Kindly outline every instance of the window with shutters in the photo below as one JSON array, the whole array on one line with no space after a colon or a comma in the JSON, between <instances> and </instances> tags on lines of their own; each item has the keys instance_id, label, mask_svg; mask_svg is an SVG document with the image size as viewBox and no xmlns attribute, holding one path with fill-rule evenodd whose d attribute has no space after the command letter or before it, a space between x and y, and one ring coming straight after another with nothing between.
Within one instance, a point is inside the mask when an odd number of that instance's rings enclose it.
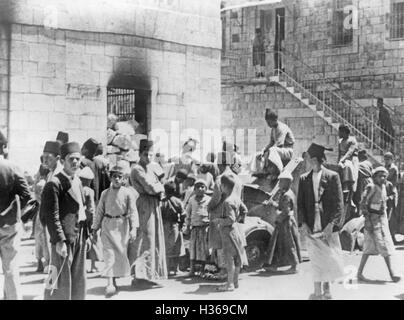
<instances>
[{"instance_id":1,"label":"window with shutters","mask_svg":"<svg viewBox=\"0 0 404 320\"><path fill-rule=\"evenodd\" d=\"M390 39L397 39L404 38L404 1L392 1L391 5L390 26Z\"/></svg>"}]
</instances>

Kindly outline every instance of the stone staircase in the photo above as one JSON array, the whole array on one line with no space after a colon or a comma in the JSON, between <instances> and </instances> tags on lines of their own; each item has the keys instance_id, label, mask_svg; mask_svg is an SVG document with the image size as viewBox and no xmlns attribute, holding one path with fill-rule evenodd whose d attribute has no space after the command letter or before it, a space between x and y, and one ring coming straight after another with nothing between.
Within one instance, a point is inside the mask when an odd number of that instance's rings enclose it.
<instances>
[{"instance_id":1,"label":"stone staircase","mask_svg":"<svg viewBox=\"0 0 404 320\"><path fill-rule=\"evenodd\" d=\"M383 153L392 149L396 144L395 138L381 128L375 122L372 115L367 114L364 109L353 101L341 96L334 90L330 90L329 86L322 84L321 90L318 81L307 80L299 81L287 73L283 70L276 70L275 75L269 77L270 82L278 84L297 99L308 108L321 118L337 132L340 124L344 124L350 127L352 133L356 136L361 149L366 149L375 164L383 164Z\"/></svg>"}]
</instances>

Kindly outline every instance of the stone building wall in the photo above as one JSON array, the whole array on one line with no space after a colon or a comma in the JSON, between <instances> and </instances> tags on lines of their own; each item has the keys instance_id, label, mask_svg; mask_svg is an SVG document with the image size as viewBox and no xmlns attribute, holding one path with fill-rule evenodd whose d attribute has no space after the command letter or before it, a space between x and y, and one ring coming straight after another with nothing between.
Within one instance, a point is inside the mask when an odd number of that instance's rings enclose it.
<instances>
[{"instance_id":1,"label":"stone building wall","mask_svg":"<svg viewBox=\"0 0 404 320\"><path fill-rule=\"evenodd\" d=\"M267 52L273 51L276 40L276 9L285 8L285 37L284 46L295 58L288 59L284 66L287 72L310 78L312 72L332 83L336 90L341 90L365 108L377 105L376 98L382 98L383 102L394 109L393 119L404 123L404 39L390 39L391 6L394 0L284 0L280 3L243 8L222 12L223 47L222 72L222 103L224 108L223 115L229 119L224 125L229 127L230 119L229 112L235 117L233 127L242 126L256 127L261 137L267 129L263 117L266 106L280 110L280 117L290 117L282 114L286 110L294 110L290 116L296 136L301 135L302 143L307 145L315 138L327 142L322 132L331 133L329 144L333 145L336 132L331 127L319 125L323 122L303 106L295 108L296 100L281 88L270 89L281 92L285 99L279 100L279 96L270 95L264 103L254 102L259 116L252 116L249 107L250 100L262 98L250 98L246 88L258 88L249 90L258 90L253 95L261 96L260 85L254 80L255 72L252 63L252 42L254 38L255 28L261 28L268 43ZM339 46L333 45L333 17L337 1L342 6L352 5L357 8L358 18L358 27L353 29L352 42L346 45ZM266 76L272 75L275 64L274 54L266 54ZM237 105L229 106L228 92L235 95L232 101ZM241 104L247 106L236 111L228 109ZM312 69L304 68L297 58ZM258 138L260 148L266 143ZM244 86L244 90L240 90L240 79ZM244 119L248 119L249 124L243 124ZM305 123L300 128L298 123ZM397 135L404 133L397 130Z\"/></svg>"},{"instance_id":2,"label":"stone building wall","mask_svg":"<svg viewBox=\"0 0 404 320\"><path fill-rule=\"evenodd\" d=\"M44 1L37 0L32 2L14 1L10 9L14 14L11 26L10 77L10 122L10 158L29 171L37 169L44 142L55 138L58 130L69 131L72 140L77 140L81 143L91 136L104 142L106 137L107 87L112 86L146 90L150 92L150 128L172 131L172 121L179 121L179 131L189 127L200 131L204 128L220 128L220 36L213 27L220 24L217 1L213 0L202 3L196 0L188 1L162 1L158 2L138 1L134 4L123 0L118 4L108 0L100 4L101 8L86 7L88 11L74 12L71 7L65 8L62 1L54 2L58 13L57 26L51 28L43 24L41 5ZM25 11L15 10L21 6L25 6Z\"/></svg>"},{"instance_id":3,"label":"stone building wall","mask_svg":"<svg viewBox=\"0 0 404 320\"><path fill-rule=\"evenodd\" d=\"M357 9L358 19L358 25L353 25L353 40L349 45L335 46L332 42L332 14L335 1L321 0L307 0L299 1L285 0L286 14L286 31L285 44L286 48L342 89L353 98L361 100L362 105L370 104L369 97L373 96L383 98L384 102L401 112L404 104L403 98L404 92L404 39L390 39L391 17L391 5L393 1L385 0L348 0L340 1L344 7L351 5Z\"/></svg>"},{"instance_id":4,"label":"stone building wall","mask_svg":"<svg viewBox=\"0 0 404 320\"><path fill-rule=\"evenodd\" d=\"M224 128L235 128L256 129L256 135L257 151L259 151L269 143L271 129L267 125L264 118L266 108L270 108L277 111L279 120L288 124L293 131L296 141L294 147L295 155L300 156L306 151L310 144L314 142L329 146L334 148L334 152L328 153L328 161L332 162L336 162L337 156L337 133L322 119L314 115L312 111L306 107L298 100L282 88L278 86L263 84L256 84L252 85L236 85L222 86L222 118ZM248 141L244 141L246 146Z\"/></svg>"},{"instance_id":5,"label":"stone building wall","mask_svg":"<svg viewBox=\"0 0 404 320\"><path fill-rule=\"evenodd\" d=\"M8 55L9 57L9 29L7 25L0 24L0 29L0 130L4 131L7 135L8 113L8 94L9 88L8 84L9 66Z\"/></svg>"}]
</instances>

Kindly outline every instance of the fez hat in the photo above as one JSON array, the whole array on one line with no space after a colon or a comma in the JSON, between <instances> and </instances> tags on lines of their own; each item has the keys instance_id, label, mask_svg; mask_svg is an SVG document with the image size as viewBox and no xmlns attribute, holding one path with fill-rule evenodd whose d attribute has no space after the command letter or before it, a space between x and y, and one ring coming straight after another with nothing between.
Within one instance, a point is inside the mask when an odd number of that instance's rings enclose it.
<instances>
[{"instance_id":1,"label":"fez hat","mask_svg":"<svg viewBox=\"0 0 404 320\"><path fill-rule=\"evenodd\" d=\"M69 142L64 144L60 147L60 151L61 157L63 160L68 154L75 153L81 153L80 146L77 142Z\"/></svg>"},{"instance_id":2,"label":"fez hat","mask_svg":"<svg viewBox=\"0 0 404 320\"><path fill-rule=\"evenodd\" d=\"M46 141L43 151L43 152L52 153L56 155L60 155L60 152L61 146L59 141Z\"/></svg>"},{"instance_id":3,"label":"fez hat","mask_svg":"<svg viewBox=\"0 0 404 320\"><path fill-rule=\"evenodd\" d=\"M222 151L224 152L219 152L217 158L217 164L220 165L231 165L232 163L232 157L230 153L226 151Z\"/></svg>"},{"instance_id":4,"label":"fez hat","mask_svg":"<svg viewBox=\"0 0 404 320\"><path fill-rule=\"evenodd\" d=\"M314 143L312 143L308 149L307 151L311 159L312 158L318 158L325 159L325 151L333 151L333 149L332 148L328 148Z\"/></svg>"},{"instance_id":5,"label":"fez hat","mask_svg":"<svg viewBox=\"0 0 404 320\"><path fill-rule=\"evenodd\" d=\"M94 178L94 174L90 167L87 166L85 167L80 171L79 176L79 177L84 179L93 180Z\"/></svg>"},{"instance_id":6,"label":"fez hat","mask_svg":"<svg viewBox=\"0 0 404 320\"><path fill-rule=\"evenodd\" d=\"M384 158L390 159L394 159L394 155L390 152L387 152L384 154Z\"/></svg>"},{"instance_id":7,"label":"fez hat","mask_svg":"<svg viewBox=\"0 0 404 320\"><path fill-rule=\"evenodd\" d=\"M144 151L148 151L152 148L154 143L153 142L153 141L145 139L141 139L143 140L140 140L139 147L139 153L140 153Z\"/></svg>"},{"instance_id":8,"label":"fez hat","mask_svg":"<svg viewBox=\"0 0 404 320\"><path fill-rule=\"evenodd\" d=\"M367 151L364 149L358 151L358 155L367 156Z\"/></svg>"},{"instance_id":9,"label":"fez hat","mask_svg":"<svg viewBox=\"0 0 404 320\"><path fill-rule=\"evenodd\" d=\"M174 181L170 180L172 181L168 181L164 184L165 194L169 196L174 194L175 192L176 186L174 182Z\"/></svg>"},{"instance_id":10,"label":"fez hat","mask_svg":"<svg viewBox=\"0 0 404 320\"><path fill-rule=\"evenodd\" d=\"M205 180L203 179L197 179L195 182L194 186L196 187L197 185L201 184L205 186L206 188L207 186L207 184Z\"/></svg>"},{"instance_id":11,"label":"fez hat","mask_svg":"<svg viewBox=\"0 0 404 320\"><path fill-rule=\"evenodd\" d=\"M177 171L175 176L179 178L186 179L188 175L188 173L185 169L181 169Z\"/></svg>"},{"instance_id":12,"label":"fez hat","mask_svg":"<svg viewBox=\"0 0 404 320\"><path fill-rule=\"evenodd\" d=\"M86 148L91 156L94 156L96 152L99 145L99 142L93 138L91 138L84 142L83 147L84 148Z\"/></svg>"},{"instance_id":13,"label":"fez hat","mask_svg":"<svg viewBox=\"0 0 404 320\"><path fill-rule=\"evenodd\" d=\"M131 171L130 170L129 162L124 160L119 160L109 171L110 175L112 175L114 173L118 173L123 174L121 175L127 174Z\"/></svg>"},{"instance_id":14,"label":"fez hat","mask_svg":"<svg viewBox=\"0 0 404 320\"><path fill-rule=\"evenodd\" d=\"M61 141L62 144L67 144L65 143L69 142L69 134L65 132L59 131L57 135L56 140Z\"/></svg>"},{"instance_id":15,"label":"fez hat","mask_svg":"<svg viewBox=\"0 0 404 320\"><path fill-rule=\"evenodd\" d=\"M388 170L384 167L382 166L378 166L380 167L375 168L372 173L373 175L373 176L377 174L378 173L382 172L383 173L388 174Z\"/></svg>"},{"instance_id":16,"label":"fez hat","mask_svg":"<svg viewBox=\"0 0 404 320\"><path fill-rule=\"evenodd\" d=\"M8 142L6 137L2 130L0 130L0 145L7 145Z\"/></svg>"},{"instance_id":17,"label":"fez hat","mask_svg":"<svg viewBox=\"0 0 404 320\"><path fill-rule=\"evenodd\" d=\"M339 127L340 132L341 131L344 131L348 133L349 135L351 132L350 128L346 125L345 124L341 124Z\"/></svg>"},{"instance_id":18,"label":"fez hat","mask_svg":"<svg viewBox=\"0 0 404 320\"><path fill-rule=\"evenodd\" d=\"M289 170L285 170L281 172L278 178L279 179L285 179L293 181L293 177Z\"/></svg>"}]
</instances>

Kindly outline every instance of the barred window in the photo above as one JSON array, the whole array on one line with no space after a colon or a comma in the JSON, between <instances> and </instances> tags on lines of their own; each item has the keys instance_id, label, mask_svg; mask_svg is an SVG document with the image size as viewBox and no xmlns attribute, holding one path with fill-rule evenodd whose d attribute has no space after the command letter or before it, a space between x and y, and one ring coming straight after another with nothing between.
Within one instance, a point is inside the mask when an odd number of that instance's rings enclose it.
<instances>
[{"instance_id":1,"label":"barred window","mask_svg":"<svg viewBox=\"0 0 404 320\"><path fill-rule=\"evenodd\" d=\"M352 11L344 12L344 1L338 0L334 0L334 7L332 19L332 43L337 46L348 45L353 42L353 34L352 21L350 21L352 18Z\"/></svg>"},{"instance_id":2,"label":"barred window","mask_svg":"<svg viewBox=\"0 0 404 320\"><path fill-rule=\"evenodd\" d=\"M402 0L401 2L397 1L391 4L391 11L390 32L390 39L404 38L404 3Z\"/></svg>"},{"instance_id":3,"label":"barred window","mask_svg":"<svg viewBox=\"0 0 404 320\"><path fill-rule=\"evenodd\" d=\"M240 35L238 34L233 34L232 37L232 43L236 43L240 42Z\"/></svg>"}]
</instances>

